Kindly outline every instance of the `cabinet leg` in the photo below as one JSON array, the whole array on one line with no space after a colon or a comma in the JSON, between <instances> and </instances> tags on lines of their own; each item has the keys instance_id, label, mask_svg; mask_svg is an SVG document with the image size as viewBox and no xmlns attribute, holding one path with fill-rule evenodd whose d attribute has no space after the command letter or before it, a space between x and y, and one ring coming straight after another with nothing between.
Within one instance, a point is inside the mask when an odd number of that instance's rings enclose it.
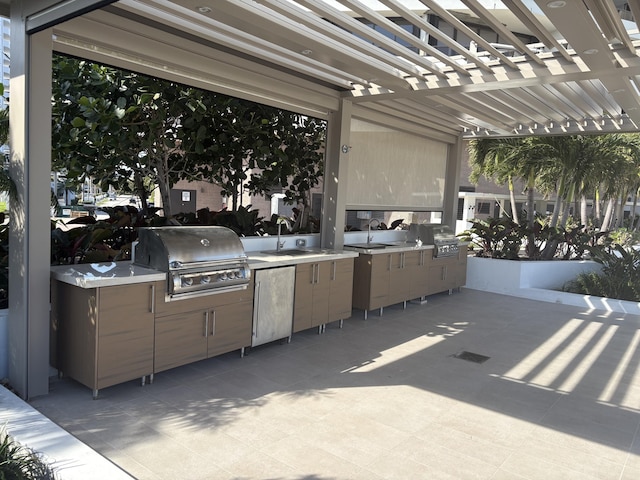
<instances>
[{"instance_id":1,"label":"cabinet leg","mask_svg":"<svg viewBox=\"0 0 640 480\"><path fill-rule=\"evenodd\" d=\"M141 385L142 387L145 386L146 382L146 376L142 376L141 379Z\"/></svg>"},{"instance_id":2,"label":"cabinet leg","mask_svg":"<svg viewBox=\"0 0 640 480\"><path fill-rule=\"evenodd\" d=\"M149 375L149 384L153 384L154 379L154 375L153 373Z\"/></svg>"},{"instance_id":3,"label":"cabinet leg","mask_svg":"<svg viewBox=\"0 0 640 480\"><path fill-rule=\"evenodd\" d=\"M403 301L403 310L406 310L407 302L408 301Z\"/></svg>"},{"instance_id":4,"label":"cabinet leg","mask_svg":"<svg viewBox=\"0 0 640 480\"><path fill-rule=\"evenodd\" d=\"M364 310L364 320L366 321L368 317L368 310Z\"/></svg>"},{"instance_id":5,"label":"cabinet leg","mask_svg":"<svg viewBox=\"0 0 640 480\"><path fill-rule=\"evenodd\" d=\"M339 322L339 328L342 329L343 327L344 320L342 319L340 319Z\"/></svg>"},{"instance_id":6,"label":"cabinet leg","mask_svg":"<svg viewBox=\"0 0 640 480\"><path fill-rule=\"evenodd\" d=\"M318 328L318 333L319 335L322 334L323 330L322 329L322 325L319 325Z\"/></svg>"},{"instance_id":7,"label":"cabinet leg","mask_svg":"<svg viewBox=\"0 0 640 480\"><path fill-rule=\"evenodd\" d=\"M292 336L291 335L287 337L287 343L291 343Z\"/></svg>"},{"instance_id":8,"label":"cabinet leg","mask_svg":"<svg viewBox=\"0 0 640 480\"><path fill-rule=\"evenodd\" d=\"M379 312L379 316L383 316L384 307L380 307Z\"/></svg>"},{"instance_id":9,"label":"cabinet leg","mask_svg":"<svg viewBox=\"0 0 640 480\"><path fill-rule=\"evenodd\" d=\"M453 291L454 290L450 288L449 290L448 288L448 294L451 295L452 295Z\"/></svg>"},{"instance_id":10,"label":"cabinet leg","mask_svg":"<svg viewBox=\"0 0 640 480\"><path fill-rule=\"evenodd\" d=\"M245 347L241 347L240 352L240 358L243 358L245 354Z\"/></svg>"},{"instance_id":11,"label":"cabinet leg","mask_svg":"<svg viewBox=\"0 0 640 480\"><path fill-rule=\"evenodd\" d=\"M92 396L93 400L96 400L98 397L99 390L97 389L93 389Z\"/></svg>"}]
</instances>

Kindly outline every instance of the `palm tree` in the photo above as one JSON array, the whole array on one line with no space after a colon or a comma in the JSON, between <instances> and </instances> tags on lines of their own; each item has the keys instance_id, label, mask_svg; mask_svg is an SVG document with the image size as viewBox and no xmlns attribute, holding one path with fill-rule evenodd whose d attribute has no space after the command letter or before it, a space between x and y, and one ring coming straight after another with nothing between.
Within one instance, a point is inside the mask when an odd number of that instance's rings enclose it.
<instances>
[{"instance_id":1,"label":"palm tree","mask_svg":"<svg viewBox=\"0 0 640 480\"><path fill-rule=\"evenodd\" d=\"M514 222L519 223L519 216L516 207L514 188L514 178L520 177L517 163L521 153L524 141L520 138L511 138L499 139L487 138L471 140L469 144L469 159L472 170L469 178L472 183L477 184L480 177L483 176L488 179L493 179L497 185L508 185L510 197L511 211L511 217Z\"/></svg>"}]
</instances>

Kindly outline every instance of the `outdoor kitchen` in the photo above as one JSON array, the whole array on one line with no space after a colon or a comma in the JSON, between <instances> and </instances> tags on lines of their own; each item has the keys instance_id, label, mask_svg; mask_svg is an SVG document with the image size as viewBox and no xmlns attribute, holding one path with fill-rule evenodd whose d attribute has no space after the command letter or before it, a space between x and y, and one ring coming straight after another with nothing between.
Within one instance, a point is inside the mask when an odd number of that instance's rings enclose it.
<instances>
[{"instance_id":1,"label":"outdoor kitchen","mask_svg":"<svg viewBox=\"0 0 640 480\"><path fill-rule=\"evenodd\" d=\"M424 302L428 295L457 288L464 284L466 268L466 249L441 225L435 231L418 225L409 230L376 231L376 238L385 245L368 245L369 232L353 232L346 235L344 250L320 249L318 235L308 235L293 239L298 248L278 249L276 237L239 238L233 231L219 226L197 227L142 227L131 262L52 266L51 323L51 365L62 374L92 389L94 399L98 397L100 389L128 381L153 382L155 373L237 350L239 359L251 348L278 342L290 342L294 333L313 328L321 335L328 323L341 322L351 317L354 308L363 310L365 321L369 310L378 309L381 316L385 306L401 303L405 309L409 300Z\"/></svg>"}]
</instances>

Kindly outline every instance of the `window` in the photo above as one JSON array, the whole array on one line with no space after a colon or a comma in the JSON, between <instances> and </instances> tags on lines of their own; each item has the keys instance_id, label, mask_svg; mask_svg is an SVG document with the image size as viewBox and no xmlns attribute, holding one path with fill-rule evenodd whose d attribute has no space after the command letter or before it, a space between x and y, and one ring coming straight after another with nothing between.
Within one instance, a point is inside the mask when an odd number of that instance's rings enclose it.
<instances>
[{"instance_id":1,"label":"window","mask_svg":"<svg viewBox=\"0 0 640 480\"><path fill-rule=\"evenodd\" d=\"M478 202L477 207L477 214L490 215L491 211L491 204L488 202Z\"/></svg>"}]
</instances>

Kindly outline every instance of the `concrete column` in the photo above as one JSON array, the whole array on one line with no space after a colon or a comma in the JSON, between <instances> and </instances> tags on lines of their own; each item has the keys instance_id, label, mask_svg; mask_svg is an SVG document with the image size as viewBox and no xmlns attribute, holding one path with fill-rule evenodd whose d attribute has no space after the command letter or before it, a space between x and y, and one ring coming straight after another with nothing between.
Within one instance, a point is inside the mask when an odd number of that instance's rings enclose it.
<instances>
[{"instance_id":1,"label":"concrete column","mask_svg":"<svg viewBox=\"0 0 640 480\"><path fill-rule=\"evenodd\" d=\"M449 225L455 232L458 199L459 181L463 149L463 140L461 134L455 143L450 145L448 150L447 163L445 182L443 212L443 224Z\"/></svg>"},{"instance_id":2,"label":"concrete column","mask_svg":"<svg viewBox=\"0 0 640 480\"><path fill-rule=\"evenodd\" d=\"M51 82L52 34L50 30L44 30L32 35L27 34L23 2L12 2L11 11L10 143L11 147L10 173L17 185L18 200L10 205L9 314L9 379L12 385L24 399L48 393L49 360L50 260L50 187L51 157Z\"/></svg>"},{"instance_id":3,"label":"concrete column","mask_svg":"<svg viewBox=\"0 0 640 480\"><path fill-rule=\"evenodd\" d=\"M342 249L344 242L344 238L348 165L350 146L350 135L352 102L342 99L340 110L329 115L327 133L327 147L325 163L323 204L321 235L321 248Z\"/></svg>"}]
</instances>

